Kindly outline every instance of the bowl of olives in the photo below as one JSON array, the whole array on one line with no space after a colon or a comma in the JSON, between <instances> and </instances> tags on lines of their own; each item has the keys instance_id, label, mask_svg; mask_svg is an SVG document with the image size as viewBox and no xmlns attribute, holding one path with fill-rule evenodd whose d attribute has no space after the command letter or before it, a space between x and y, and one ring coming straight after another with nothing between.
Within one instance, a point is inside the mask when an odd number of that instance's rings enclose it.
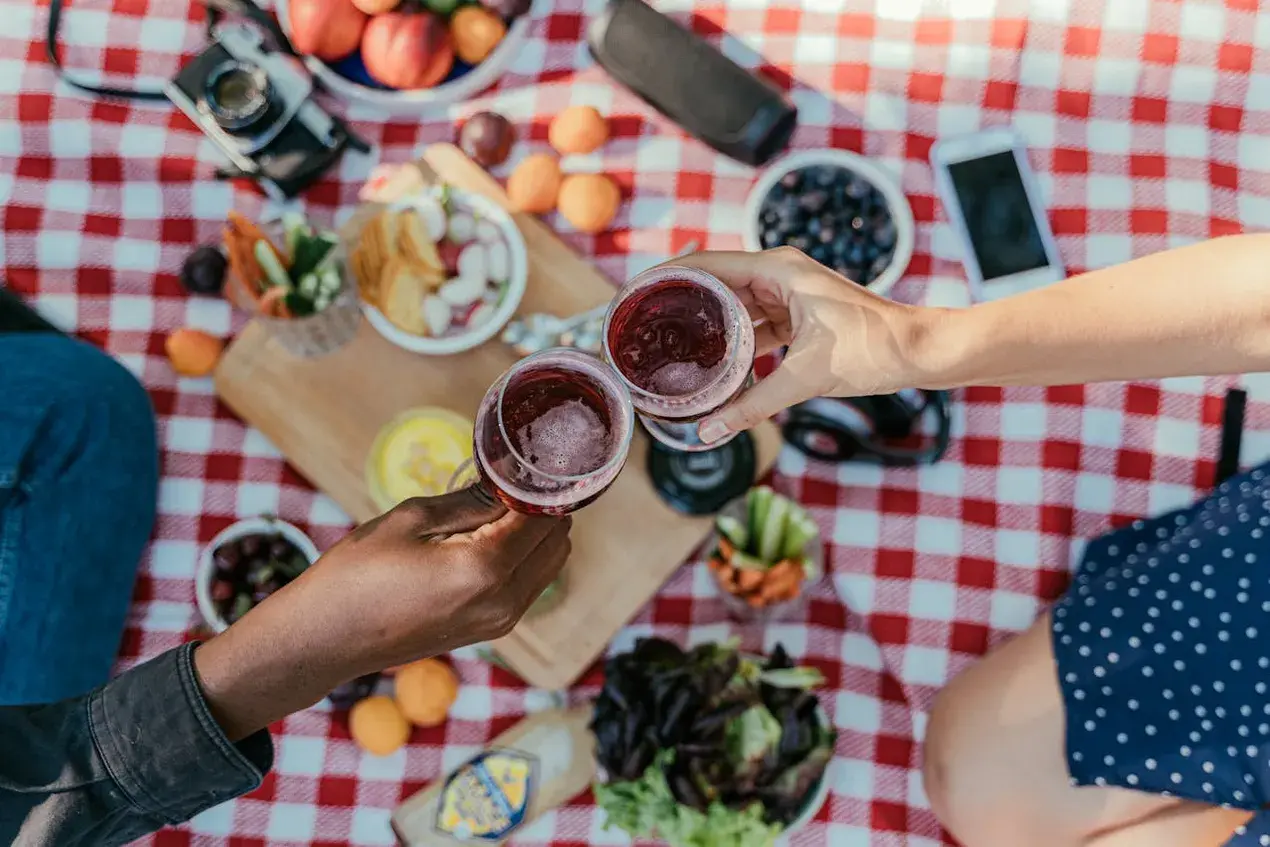
<instances>
[{"instance_id":1,"label":"bowl of olives","mask_svg":"<svg viewBox=\"0 0 1270 847\"><path fill-rule=\"evenodd\" d=\"M201 615L213 632L222 632L270 595L295 579L320 557L319 551L311 539L294 525L271 516L263 516L235 522L216 536L203 551L196 572L196 600Z\"/></svg>"},{"instance_id":2,"label":"bowl of olives","mask_svg":"<svg viewBox=\"0 0 1270 847\"><path fill-rule=\"evenodd\" d=\"M914 252L915 226L911 208L897 180L875 163L851 151L824 149L791 153L766 168L748 195L743 236L746 249L754 251L792 245L823 265L878 294L886 294L905 272Z\"/></svg>"}]
</instances>

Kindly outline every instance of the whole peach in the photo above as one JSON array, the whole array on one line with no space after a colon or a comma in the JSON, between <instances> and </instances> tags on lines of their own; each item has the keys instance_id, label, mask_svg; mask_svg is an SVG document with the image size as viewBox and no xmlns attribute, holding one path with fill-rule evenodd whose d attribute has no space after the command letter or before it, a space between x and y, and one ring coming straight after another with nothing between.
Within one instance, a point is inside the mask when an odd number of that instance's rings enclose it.
<instances>
[{"instance_id":1,"label":"whole peach","mask_svg":"<svg viewBox=\"0 0 1270 847\"><path fill-rule=\"evenodd\" d=\"M454 49L446 22L431 12L393 12L374 16L366 27L361 46L361 55L369 75L386 86L399 89L415 89L432 87L444 79L453 65Z\"/></svg>"},{"instance_id":2,"label":"whole peach","mask_svg":"<svg viewBox=\"0 0 1270 847\"><path fill-rule=\"evenodd\" d=\"M328 62L338 61L355 51L361 41L367 25L367 16L349 0L291 0L288 7L288 16L290 27L290 40L297 51Z\"/></svg>"}]
</instances>

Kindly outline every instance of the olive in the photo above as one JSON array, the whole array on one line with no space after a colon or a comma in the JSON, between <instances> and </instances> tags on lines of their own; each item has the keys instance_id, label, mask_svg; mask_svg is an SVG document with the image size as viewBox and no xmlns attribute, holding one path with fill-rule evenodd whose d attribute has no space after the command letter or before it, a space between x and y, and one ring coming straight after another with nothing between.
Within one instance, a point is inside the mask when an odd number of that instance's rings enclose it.
<instances>
[{"instance_id":1,"label":"olive","mask_svg":"<svg viewBox=\"0 0 1270 847\"><path fill-rule=\"evenodd\" d=\"M239 547L242 557L246 559L251 559L255 558L260 554L263 544L263 540L261 536L257 535L248 535L239 540Z\"/></svg>"},{"instance_id":2,"label":"olive","mask_svg":"<svg viewBox=\"0 0 1270 847\"><path fill-rule=\"evenodd\" d=\"M533 0L481 0L481 5L508 21L518 17L529 11Z\"/></svg>"},{"instance_id":3,"label":"olive","mask_svg":"<svg viewBox=\"0 0 1270 847\"><path fill-rule=\"evenodd\" d=\"M213 555L213 561L218 571L223 574L230 574L237 568L241 560L241 555L239 550L235 545L227 544L216 549Z\"/></svg>"},{"instance_id":4,"label":"olive","mask_svg":"<svg viewBox=\"0 0 1270 847\"><path fill-rule=\"evenodd\" d=\"M224 286L227 268L227 261L223 253L217 247L206 245L194 250L184 261L180 274L180 282L190 293L205 295L219 294Z\"/></svg>"},{"instance_id":5,"label":"olive","mask_svg":"<svg viewBox=\"0 0 1270 847\"><path fill-rule=\"evenodd\" d=\"M269 554L272 559L284 559L289 558L290 554L294 551L293 545L283 537L279 537L271 543L269 549Z\"/></svg>"},{"instance_id":6,"label":"olive","mask_svg":"<svg viewBox=\"0 0 1270 847\"><path fill-rule=\"evenodd\" d=\"M463 152L484 168L489 168L503 163L508 157L516 137L515 129L507 118L494 112L484 111L473 115L463 124L458 133L458 143Z\"/></svg>"}]
</instances>

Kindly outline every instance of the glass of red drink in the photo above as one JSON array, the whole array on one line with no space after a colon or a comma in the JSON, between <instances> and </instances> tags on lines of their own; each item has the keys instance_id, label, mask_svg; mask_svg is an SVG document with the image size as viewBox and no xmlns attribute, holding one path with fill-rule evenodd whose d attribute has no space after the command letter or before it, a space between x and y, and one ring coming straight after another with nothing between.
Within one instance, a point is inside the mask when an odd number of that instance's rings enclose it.
<instances>
[{"instance_id":1,"label":"glass of red drink","mask_svg":"<svg viewBox=\"0 0 1270 847\"><path fill-rule=\"evenodd\" d=\"M571 348L552 348L524 358L507 370L488 390L475 417L473 466L458 469L451 489L471 481L508 508L526 514L564 515L590 504L614 481L626 461L635 422L629 392L616 374L599 359Z\"/></svg>"},{"instance_id":2,"label":"glass of red drink","mask_svg":"<svg viewBox=\"0 0 1270 847\"><path fill-rule=\"evenodd\" d=\"M603 335L604 355L630 391L632 403L652 436L673 449L692 451L713 450L731 437L707 445L698 438L697 422L734 399L750 382L755 349L753 323L741 300L716 277L696 269L670 265L649 269L627 282L616 295L606 315Z\"/></svg>"}]
</instances>

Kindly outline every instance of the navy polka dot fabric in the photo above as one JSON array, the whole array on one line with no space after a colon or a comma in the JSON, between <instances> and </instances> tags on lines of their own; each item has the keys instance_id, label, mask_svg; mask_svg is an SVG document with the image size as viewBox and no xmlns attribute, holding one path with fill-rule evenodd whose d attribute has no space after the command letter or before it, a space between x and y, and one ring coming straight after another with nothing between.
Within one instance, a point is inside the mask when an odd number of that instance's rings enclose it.
<instances>
[{"instance_id":1,"label":"navy polka dot fabric","mask_svg":"<svg viewBox=\"0 0 1270 847\"><path fill-rule=\"evenodd\" d=\"M1050 628L1065 705L1068 768L1073 785L1110 785L1250 810L1262 809L1270 792L1270 475L1264 466L1227 482L1205 500L1189 508L1126 527L1091 542L1067 595L1053 609ZM1264 811L1233 836L1231 847L1270 847L1270 824Z\"/></svg>"}]
</instances>

